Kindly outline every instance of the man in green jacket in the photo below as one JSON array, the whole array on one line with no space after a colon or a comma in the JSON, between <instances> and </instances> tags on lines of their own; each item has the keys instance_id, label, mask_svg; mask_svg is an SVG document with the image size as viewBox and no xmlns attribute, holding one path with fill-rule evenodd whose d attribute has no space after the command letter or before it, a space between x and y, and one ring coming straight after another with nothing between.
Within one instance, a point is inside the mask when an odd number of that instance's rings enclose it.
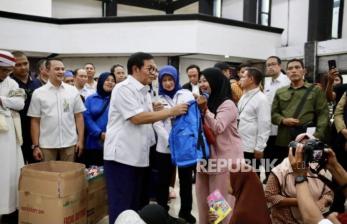
<instances>
[{"instance_id":1,"label":"man in green jacket","mask_svg":"<svg viewBox=\"0 0 347 224\"><path fill-rule=\"evenodd\" d=\"M290 86L283 87L277 90L272 106L272 123L279 126L276 141L276 149L278 152L278 158L280 163L288 154L288 143L296 137L291 136L290 130L291 128L309 124L314 127L308 129L307 132L312 134L317 138L324 141L324 136L328 126L328 108L326 99L324 93L318 86L314 86L310 91L305 101L302 105L302 108L298 116L294 118L295 112L306 92L313 84L308 83L304 81L305 69L302 61L298 59L293 59L287 62L287 75L291 82Z\"/></svg>"}]
</instances>

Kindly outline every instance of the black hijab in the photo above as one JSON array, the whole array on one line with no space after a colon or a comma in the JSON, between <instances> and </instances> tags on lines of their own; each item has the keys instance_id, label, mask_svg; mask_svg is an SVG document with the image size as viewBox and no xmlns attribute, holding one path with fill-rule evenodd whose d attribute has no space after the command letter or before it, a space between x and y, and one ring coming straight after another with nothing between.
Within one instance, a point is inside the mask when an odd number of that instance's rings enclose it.
<instances>
[{"instance_id":1,"label":"black hijab","mask_svg":"<svg viewBox=\"0 0 347 224\"><path fill-rule=\"evenodd\" d=\"M233 214L230 220L229 224L249 224L253 223L262 224L271 224L270 213L267 206L264 192L263 187L257 175L250 166L243 164L233 164L232 171L230 171L230 182L233 193L236 199Z\"/></svg>"},{"instance_id":2,"label":"black hijab","mask_svg":"<svg viewBox=\"0 0 347 224\"><path fill-rule=\"evenodd\" d=\"M207 68L201 72L204 76L208 82L211 89L211 92L208 101L207 105L209 110L216 115L217 109L225 100L231 100L231 88L229 80L227 79L220 69L214 68Z\"/></svg>"},{"instance_id":3,"label":"black hijab","mask_svg":"<svg viewBox=\"0 0 347 224\"><path fill-rule=\"evenodd\" d=\"M111 92L106 92L103 87L104 83L110 75L111 76L114 78L115 81L115 75L109 72L105 72L103 73L99 76L99 78L97 84L97 88L96 92L102 97L106 97L111 95Z\"/></svg>"}]
</instances>

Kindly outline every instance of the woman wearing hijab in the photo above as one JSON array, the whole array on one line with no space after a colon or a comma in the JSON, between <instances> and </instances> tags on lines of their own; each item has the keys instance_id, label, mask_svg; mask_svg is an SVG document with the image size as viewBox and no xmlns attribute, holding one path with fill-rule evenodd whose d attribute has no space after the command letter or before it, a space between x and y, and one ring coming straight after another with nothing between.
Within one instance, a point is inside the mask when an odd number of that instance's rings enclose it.
<instances>
[{"instance_id":1,"label":"woman wearing hijab","mask_svg":"<svg viewBox=\"0 0 347 224\"><path fill-rule=\"evenodd\" d=\"M171 129L171 122L170 118L165 120L154 123L154 128L158 137L156 149L156 161L158 168L158 177L157 200L158 204L165 208L167 210L169 210L168 202L169 190L172 172L172 166L171 157L168 140ZM194 96L189 90L181 89L179 82L179 77L176 69L170 65L162 67L159 71L159 100L165 108L170 108L180 103L184 103L189 101L194 100ZM182 168L178 168L180 185L181 209L180 207L179 217L190 223L194 223L196 222L195 218L191 215L192 205L192 172L195 167L186 167Z\"/></svg>"},{"instance_id":2,"label":"woman wearing hijab","mask_svg":"<svg viewBox=\"0 0 347 224\"><path fill-rule=\"evenodd\" d=\"M229 224L271 224L270 213L267 206L264 193L263 187L257 175L249 165L243 164L234 165L233 166L230 172L230 186L229 193L235 196L235 203L232 215ZM216 220L216 215L210 212L210 222Z\"/></svg>"},{"instance_id":3,"label":"woman wearing hijab","mask_svg":"<svg viewBox=\"0 0 347 224\"><path fill-rule=\"evenodd\" d=\"M267 206L264 193L263 187L261 183L257 174L248 167L248 172L240 170L236 172L230 172L230 180L232 193L235 197L235 204L233 214L229 223L230 224L241 224L245 223L260 224L271 224L270 213ZM247 167L247 165L244 166Z\"/></svg>"},{"instance_id":4,"label":"woman wearing hijab","mask_svg":"<svg viewBox=\"0 0 347 224\"><path fill-rule=\"evenodd\" d=\"M229 223L230 224L252 223L253 224L271 224L270 213L267 207L263 187L256 173L250 169L253 169L245 164L244 166L245 170L239 170L235 172L234 171L230 172L231 193L235 196L235 204L233 214Z\"/></svg>"},{"instance_id":5,"label":"woman wearing hijab","mask_svg":"<svg viewBox=\"0 0 347 224\"><path fill-rule=\"evenodd\" d=\"M219 69L213 68L208 68L203 71L199 81L200 88L204 93L209 95L208 101L204 96L198 97L198 103L201 110L205 125L209 127L215 136L215 144L211 145L211 154L210 159L215 160L219 165L218 161L224 161L225 163L236 163L244 158L241 146L241 140L237 130L238 110L231 98L231 93L230 84L228 80ZM207 170L207 172L199 172L199 166L198 169L196 184L196 190L199 215L199 224L208 224L208 213L209 209L206 198L209 194L218 189L231 206L232 207L232 200L228 192L228 182L226 181L229 177L228 167L218 167L214 170ZM230 216L222 221L222 223L228 223Z\"/></svg>"},{"instance_id":6,"label":"woman wearing hijab","mask_svg":"<svg viewBox=\"0 0 347 224\"><path fill-rule=\"evenodd\" d=\"M86 166L96 165L100 166L103 165L103 144L105 137L106 127L108 120L108 113L111 94L112 90L115 85L115 76L111 73L105 72L100 75L98 80L96 93L88 97L85 102L86 111L84 112L84 116L86 128L86 141L85 162Z\"/></svg>"},{"instance_id":7,"label":"woman wearing hijab","mask_svg":"<svg viewBox=\"0 0 347 224\"><path fill-rule=\"evenodd\" d=\"M272 222L278 224L291 224L304 223L298 207L298 202L296 196L295 178L292 167L287 156L279 165L272 169L266 185L265 192L266 200L270 207L272 216ZM319 207L322 213L328 211L333 199L333 193L329 187L325 185L325 183L320 180L317 175L308 170L307 174L308 184L312 195L316 203ZM314 139L314 136L304 133L297 136L295 140L296 142L305 143L309 139ZM319 174L326 176L326 172L322 169Z\"/></svg>"},{"instance_id":8,"label":"woman wearing hijab","mask_svg":"<svg viewBox=\"0 0 347 224\"><path fill-rule=\"evenodd\" d=\"M234 166L230 173L230 192L235 198L235 203L233 212L229 224L271 224L270 214L266 202L263 187L256 173L251 169L253 168L243 163L240 167ZM210 221L215 220L214 215L211 215Z\"/></svg>"}]
</instances>

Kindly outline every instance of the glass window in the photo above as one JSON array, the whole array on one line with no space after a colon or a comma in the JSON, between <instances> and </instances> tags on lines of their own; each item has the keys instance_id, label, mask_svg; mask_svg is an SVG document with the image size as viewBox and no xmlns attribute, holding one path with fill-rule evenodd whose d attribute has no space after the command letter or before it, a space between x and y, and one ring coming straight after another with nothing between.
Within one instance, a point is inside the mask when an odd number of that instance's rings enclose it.
<instances>
[{"instance_id":1,"label":"glass window","mask_svg":"<svg viewBox=\"0 0 347 224\"><path fill-rule=\"evenodd\" d=\"M332 32L331 34L332 38L340 38L341 36L341 25L343 24L340 24L342 21L342 13L341 7L343 6L343 0L334 0L333 10L332 21Z\"/></svg>"},{"instance_id":2,"label":"glass window","mask_svg":"<svg viewBox=\"0 0 347 224\"><path fill-rule=\"evenodd\" d=\"M221 16L222 6L222 0L214 0L213 3L213 16L217 17L221 17L222 15Z\"/></svg>"},{"instance_id":3,"label":"glass window","mask_svg":"<svg viewBox=\"0 0 347 224\"><path fill-rule=\"evenodd\" d=\"M258 0L258 24L266 26L270 26L270 22L271 4L271 0Z\"/></svg>"}]
</instances>

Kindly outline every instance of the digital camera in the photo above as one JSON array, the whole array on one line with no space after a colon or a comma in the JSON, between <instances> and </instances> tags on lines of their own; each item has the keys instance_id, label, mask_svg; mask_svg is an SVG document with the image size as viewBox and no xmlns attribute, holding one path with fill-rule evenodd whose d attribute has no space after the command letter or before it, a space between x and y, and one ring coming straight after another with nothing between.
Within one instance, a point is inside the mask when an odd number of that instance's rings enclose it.
<instances>
[{"instance_id":1,"label":"digital camera","mask_svg":"<svg viewBox=\"0 0 347 224\"><path fill-rule=\"evenodd\" d=\"M316 139L310 139L308 140L307 140L303 147L304 155L304 161L306 164L311 163L321 163L325 161L327 157L327 156L324 150L326 148L328 148L328 146L322 142ZM288 146L293 148L293 155L295 155L295 152L298 142L295 141L291 141Z\"/></svg>"}]
</instances>

